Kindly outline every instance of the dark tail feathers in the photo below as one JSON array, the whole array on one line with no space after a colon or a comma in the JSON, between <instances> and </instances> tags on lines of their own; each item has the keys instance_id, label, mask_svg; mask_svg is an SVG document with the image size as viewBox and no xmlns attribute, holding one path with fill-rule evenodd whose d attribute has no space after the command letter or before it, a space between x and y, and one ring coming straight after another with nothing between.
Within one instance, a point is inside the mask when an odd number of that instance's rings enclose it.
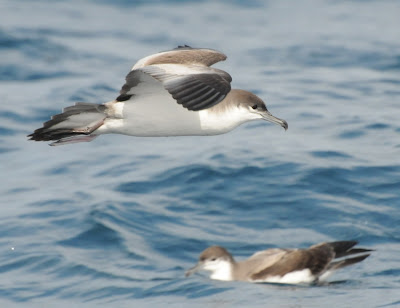
<instances>
[{"instance_id":1,"label":"dark tail feathers","mask_svg":"<svg viewBox=\"0 0 400 308\"><path fill-rule=\"evenodd\" d=\"M103 124L106 117L105 111L107 106L96 104L79 102L72 106L65 108L62 113L52 116L51 120L44 123L42 128L37 129L31 134L27 136L31 138L29 140L42 141L48 141L55 140L55 142L50 145L56 145L86 141L90 141L96 137L96 135L90 135Z\"/></svg>"},{"instance_id":2,"label":"dark tail feathers","mask_svg":"<svg viewBox=\"0 0 400 308\"><path fill-rule=\"evenodd\" d=\"M336 242L332 242L327 245L331 246L335 253L334 261L330 263L328 270L334 270L360 262L367 258L373 250L369 249L359 248L352 248L359 242L353 241L340 241Z\"/></svg>"}]
</instances>

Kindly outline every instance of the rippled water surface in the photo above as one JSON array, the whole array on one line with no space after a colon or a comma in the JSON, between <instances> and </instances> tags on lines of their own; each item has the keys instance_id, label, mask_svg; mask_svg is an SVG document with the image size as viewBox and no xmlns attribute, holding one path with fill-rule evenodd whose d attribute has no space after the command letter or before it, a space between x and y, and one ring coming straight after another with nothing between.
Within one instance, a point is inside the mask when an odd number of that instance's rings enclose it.
<instances>
[{"instance_id":1,"label":"rippled water surface","mask_svg":"<svg viewBox=\"0 0 400 308\"><path fill-rule=\"evenodd\" d=\"M0 301L1 307L287 307L400 307L400 31L400 3L396 1L134 1L29 1L1 0L0 5L0 205ZM233 75L233 87L250 90L264 99L272 113L289 121L289 131L263 122L248 123L225 135L209 137L141 138L112 135L102 136L92 142L51 148L44 143L27 141L26 136L55 113L76 101L105 102L115 98L131 66L141 57L182 44L218 49L228 54L228 61L216 65ZM201 274L185 278L184 271L195 263L199 253L210 244L223 245L240 260L258 250L274 247L306 247L318 241L357 239L361 246L377 250L367 260L331 276L332 284L315 287L300 287L213 281Z\"/></svg>"}]
</instances>

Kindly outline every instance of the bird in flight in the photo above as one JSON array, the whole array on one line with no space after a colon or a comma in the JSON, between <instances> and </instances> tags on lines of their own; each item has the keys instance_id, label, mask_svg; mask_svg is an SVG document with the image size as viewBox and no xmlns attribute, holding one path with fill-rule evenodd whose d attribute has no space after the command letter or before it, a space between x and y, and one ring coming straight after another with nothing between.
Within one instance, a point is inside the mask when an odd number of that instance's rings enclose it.
<instances>
[{"instance_id":1,"label":"bird in flight","mask_svg":"<svg viewBox=\"0 0 400 308\"><path fill-rule=\"evenodd\" d=\"M247 259L242 261L237 262L233 257L225 248L218 246L212 246L204 250L200 255L197 265L186 272L186 277L200 270L210 271L210 279L229 281L237 280L242 281L293 284L307 284L320 282L325 280L333 271L362 261L367 258L372 250L361 248L352 248L358 243L355 241L337 241L317 244L306 249L287 249L275 248L257 252Z\"/></svg>"},{"instance_id":2,"label":"bird in flight","mask_svg":"<svg viewBox=\"0 0 400 308\"><path fill-rule=\"evenodd\" d=\"M232 78L227 72L209 66L226 59L224 54L215 50L204 48L194 48L186 45L148 56L138 61L126 77L126 81L116 99L102 104L85 103L79 102L72 106L66 107L61 114L54 115L38 129L28 136L30 140L41 141L53 141L52 145L61 145L65 144L90 141L102 134L119 134L148 137L217 135L228 132L244 122L261 119L280 125L286 130L288 126L287 122L272 115L268 110L264 102L256 95L248 91L237 89L231 89Z\"/></svg>"}]
</instances>

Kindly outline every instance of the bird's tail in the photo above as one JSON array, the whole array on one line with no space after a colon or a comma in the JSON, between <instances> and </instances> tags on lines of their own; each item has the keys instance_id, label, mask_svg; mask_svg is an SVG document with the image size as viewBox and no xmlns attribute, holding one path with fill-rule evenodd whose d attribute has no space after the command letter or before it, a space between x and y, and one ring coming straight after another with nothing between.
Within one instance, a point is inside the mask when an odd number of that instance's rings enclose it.
<instances>
[{"instance_id":1,"label":"bird's tail","mask_svg":"<svg viewBox=\"0 0 400 308\"><path fill-rule=\"evenodd\" d=\"M347 266L360 262L367 258L373 250L361 248L352 248L358 243L355 241L340 241L328 243L333 249L335 252L335 256L334 260L330 264L328 270L335 270Z\"/></svg>"},{"instance_id":2,"label":"bird's tail","mask_svg":"<svg viewBox=\"0 0 400 308\"><path fill-rule=\"evenodd\" d=\"M332 273L339 269L362 261L368 257L373 250L361 248L352 248L358 243L355 241L338 241L336 242L331 242L322 244L326 247L329 247L333 250L335 254L332 260L322 274L318 279L319 282L325 281Z\"/></svg>"},{"instance_id":3,"label":"bird's tail","mask_svg":"<svg viewBox=\"0 0 400 308\"><path fill-rule=\"evenodd\" d=\"M42 141L50 141L54 140L54 142L49 145L60 145L79 142L87 142L93 140L97 135L92 133L102 125L107 116L106 113L106 105L101 104L84 103L80 102L72 106L65 108L62 113L52 116L51 120L44 123L42 128L36 129L33 133L27 136L31 138L29 140Z\"/></svg>"}]
</instances>

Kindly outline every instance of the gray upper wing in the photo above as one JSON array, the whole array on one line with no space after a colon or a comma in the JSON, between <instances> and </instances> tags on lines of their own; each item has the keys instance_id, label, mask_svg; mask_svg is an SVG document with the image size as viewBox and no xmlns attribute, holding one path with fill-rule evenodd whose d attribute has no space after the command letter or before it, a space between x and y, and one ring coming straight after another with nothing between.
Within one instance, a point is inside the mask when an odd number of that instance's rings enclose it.
<instances>
[{"instance_id":1,"label":"gray upper wing","mask_svg":"<svg viewBox=\"0 0 400 308\"><path fill-rule=\"evenodd\" d=\"M225 54L216 50L205 48L193 48L189 46L185 45L186 46L179 46L175 49L166 51L151 55L139 60L133 67L131 70L141 68L147 66L159 64L178 64L191 65L210 66L220 61L223 61L227 58Z\"/></svg>"}]
</instances>

